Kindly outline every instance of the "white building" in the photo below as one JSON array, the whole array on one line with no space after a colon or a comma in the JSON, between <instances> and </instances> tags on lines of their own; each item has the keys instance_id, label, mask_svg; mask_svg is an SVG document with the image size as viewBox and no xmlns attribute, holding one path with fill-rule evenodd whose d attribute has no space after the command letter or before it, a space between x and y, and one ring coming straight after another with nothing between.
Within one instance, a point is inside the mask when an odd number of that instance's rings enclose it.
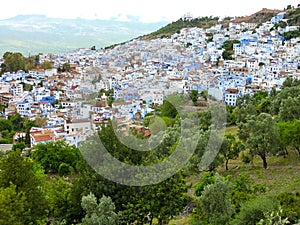
<instances>
[{"instance_id":1,"label":"white building","mask_svg":"<svg viewBox=\"0 0 300 225\"><path fill-rule=\"evenodd\" d=\"M66 120L64 124L64 130L65 130L67 134L74 134L81 133L86 135L90 134L91 130L91 123L89 119L71 119L73 120L69 121Z\"/></svg>"},{"instance_id":2,"label":"white building","mask_svg":"<svg viewBox=\"0 0 300 225\"><path fill-rule=\"evenodd\" d=\"M250 68L248 69L252 71L254 70L258 70L259 68L259 64L257 59L251 58L252 59L248 59L246 64L247 68Z\"/></svg>"},{"instance_id":3,"label":"white building","mask_svg":"<svg viewBox=\"0 0 300 225\"><path fill-rule=\"evenodd\" d=\"M224 99L224 101L227 105L232 106L236 106L236 101L239 95L239 90L237 89L226 89Z\"/></svg>"},{"instance_id":4,"label":"white building","mask_svg":"<svg viewBox=\"0 0 300 225\"><path fill-rule=\"evenodd\" d=\"M23 85L15 83L13 83L10 87L10 93L14 96L19 96L23 94Z\"/></svg>"}]
</instances>

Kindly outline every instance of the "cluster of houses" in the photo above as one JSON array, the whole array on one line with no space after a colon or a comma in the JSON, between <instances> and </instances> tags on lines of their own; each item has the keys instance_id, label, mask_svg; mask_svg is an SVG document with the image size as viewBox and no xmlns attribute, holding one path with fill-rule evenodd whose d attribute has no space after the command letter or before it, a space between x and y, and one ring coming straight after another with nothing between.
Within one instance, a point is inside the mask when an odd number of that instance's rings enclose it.
<instances>
[{"instance_id":1,"label":"cluster of houses","mask_svg":"<svg viewBox=\"0 0 300 225\"><path fill-rule=\"evenodd\" d=\"M30 136L32 145L62 139L73 145L79 146L82 141L110 119L114 119L127 129L134 127L133 121L142 121L147 114L153 112L153 105L160 105L168 95L175 93L187 93L195 89L199 93L206 91L216 99L234 107L238 97L247 94L251 95L260 90L271 91L273 87L279 90L286 77L300 78L300 37L284 41L283 32L299 30L299 26L290 26L273 28L275 24L285 20L283 11L269 21L260 25L251 23L229 23L228 27L223 27L219 24L207 29L197 28L185 28L168 38L150 39L152 40L135 39L111 48L97 50L85 49L78 49L73 52L58 54L46 54L40 56L40 63L47 61L53 63L53 69L35 69L28 72L20 71L13 73L4 73L0 78L0 103L7 108L0 115L7 116L16 113L34 120L39 117L45 120L43 127L33 127ZM223 50L223 43L227 40L240 40L233 47L233 60L224 60L222 56ZM70 64L73 72L58 72L57 68L66 63ZM111 90L112 96L105 95L105 91ZM108 97L113 97L113 104L109 104Z\"/></svg>"}]
</instances>

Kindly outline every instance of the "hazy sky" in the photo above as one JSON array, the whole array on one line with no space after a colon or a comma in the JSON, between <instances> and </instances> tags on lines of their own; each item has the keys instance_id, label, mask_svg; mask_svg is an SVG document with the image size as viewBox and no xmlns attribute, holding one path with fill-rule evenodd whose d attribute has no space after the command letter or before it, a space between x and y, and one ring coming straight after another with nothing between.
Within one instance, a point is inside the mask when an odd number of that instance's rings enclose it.
<instances>
[{"instance_id":1,"label":"hazy sky","mask_svg":"<svg viewBox=\"0 0 300 225\"><path fill-rule=\"evenodd\" d=\"M68 18L76 18L78 17L92 19L104 19L117 18L120 20L126 20L128 15L138 16L142 22L172 21L176 20L189 11L194 17L203 16L239 16L251 14L263 8L276 9L283 9L289 4L297 6L300 0L219 0L185 0L181 1L175 0L82 0L8 0L1 7L0 19L10 18L17 15L36 14L42 14L49 17Z\"/></svg>"}]
</instances>

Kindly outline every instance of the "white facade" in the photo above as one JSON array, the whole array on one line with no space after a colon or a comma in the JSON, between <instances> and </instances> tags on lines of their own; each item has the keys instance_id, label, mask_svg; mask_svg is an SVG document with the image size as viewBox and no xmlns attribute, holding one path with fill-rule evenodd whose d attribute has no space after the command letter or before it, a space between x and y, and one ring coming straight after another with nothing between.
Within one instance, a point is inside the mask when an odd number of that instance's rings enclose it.
<instances>
[{"instance_id":1,"label":"white facade","mask_svg":"<svg viewBox=\"0 0 300 225\"><path fill-rule=\"evenodd\" d=\"M83 120L73 120L70 122L65 121L64 128L64 129L67 133L68 134L78 134L79 132L83 134L88 135L91 131L91 124L90 120L86 119L81 119Z\"/></svg>"},{"instance_id":2,"label":"white facade","mask_svg":"<svg viewBox=\"0 0 300 225\"><path fill-rule=\"evenodd\" d=\"M239 93L237 89L227 89L225 93L224 100L225 103L230 106L236 106L236 101L239 96Z\"/></svg>"},{"instance_id":3,"label":"white facade","mask_svg":"<svg viewBox=\"0 0 300 225\"><path fill-rule=\"evenodd\" d=\"M11 85L10 90L11 94L14 96L19 96L23 94L23 85L15 83Z\"/></svg>"}]
</instances>

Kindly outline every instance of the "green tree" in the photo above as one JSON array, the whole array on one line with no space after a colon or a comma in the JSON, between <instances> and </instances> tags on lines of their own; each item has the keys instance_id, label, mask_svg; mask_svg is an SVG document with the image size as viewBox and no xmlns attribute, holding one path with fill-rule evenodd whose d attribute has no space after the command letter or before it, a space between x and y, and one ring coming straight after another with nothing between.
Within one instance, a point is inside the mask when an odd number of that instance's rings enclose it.
<instances>
[{"instance_id":1,"label":"green tree","mask_svg":"<svg viewBox=\"0 0 300 225\"><path fill-rule=\"evenodd\" d=\"M225 50L222 52L222 56L224 60L232 60L233 59L232 56L232 52L227 50Z\"/></svg>"},{"instance_id":2,"label":"green tree","mask_svg":"<svg viewBox=\"0 0 300 225\"><path fill-rule=\"evenodd\" d=\"M256 107L257 113L263 113L261 112L267 113L271 113L271 100L269 99L262 99L257 105Z\"/></svg>"},{"instance_id":3,"label":"green tree","mask_svg":"<svg viewBox=\"0 0 300 225\"><path fill-rule=\"evenodd\" d=\"M57 71L62 72L70 72L71 70L70 64L69 63L65 63L57 69L59 70Z\"/></svg>"},{"instance_id":4,"label":"green tree","mask_svg":"<svg viewBox=\"0 0 300 225\"><path fill-rule=\"evenodd\" d=\"M267 98L268 96L268 92L266 91L258 91L253 95L253 99L257 102L261 102L260 101Z\"/></svg>"},{"instance_id":5,"label":"green tree","mask_svg":"<svg viewBox=\"0 0 300 225\"><path fill-rule=\"evenodd\" d=\"M201 129L205 130L209 130L212 123L211 112L210 110L206 110L199 113L199 125Z\"/></svg>"},{"instance_id":6,"label":"green tree","mask_svg":"<svg viewBox=\"0 0 300 225\"><path fill-rule=\"evenodd\" d=\"M39 65L40 68L45 69L51 69L52 67L52 66L51 62L47 61L44 62Z\"/></svg>"},{"instance_id":7,"label":"green tree","mask_svg":"<svg viewBox=\"0 0 300 225\"><path fill-rule=\"evenodd\" d=\"M52 177L54 178L49 178L49 182L47 182L48 186L47 196L49 200L49 217L55 218L55 221L58 221L69 218L70 195L71 189L71 185L72 185L70 181L67 181L62 178L56 178Z\"/></svg>"},{"instance_id":8,"label":"green tree","mask_svg":"<svg viewBox=\"0 0 300 225\"><path fill-rule=\"evenodd\" d=\"M95 172L88 166L83 164L83 169L79 169L80 173L71 188L70 205L69 210L70 218L67 222L79 221L82 217L82 210L80 206L78 208L78 198L91 192L95 194L98 199L103 195L110 196L114 203L118 212L120 212L120 222L127 224L134 223L150 222L155 217L160 223L164 223L179 213L183 209L185 201L186 186L182 175L178 174L158 184L139 187L131 186L125 186L105 179ZM150 163L156 163L167 157L173 151L180 134L180 128L177 123L172 127L167 128L164 138L159 146L151 151L134 151L121 143L118 139L110 123L99 131L99 136L102 143L106 148L109 153L119 160L134 165L146 165ZM103 154L98 156L99 149L90 147L81 151L85 155L85 151L88 151L95 163L101 163ZM124 174L125 179L128 175ZM112 172L113 168L108 171ZM143 178L148 180L148 177Z\"/></svg>"},{"instance_id":9,"label":"green tree","mask_svg":"<svg viewBox=\"0 0 300 225\"><path fill-rule=\"evenodd\" d=\"M223 47L224 49L230 51L228 50L233 50L233 45L236 44L240 43L240 41L238 40L227 40L223 43Z\"/></svg>"},{"instance_id":10,"label":"green tree","mask_svg":"<svg viewBox=\"0 0 300 225\"><path fill-rule=\"evenodd\" d=\"M283 83L282 85L282 89L284 89L288 87L299 86L300 84L300 80L296 79L297 78L287 77Z\"/></svg>"},{"instance_id":11,"label":"green tree","mask_svg":"<svg viewBox=\"0 0 300 225\"><path fill-rule=\"evenodd\" d=\"M24 131L23 120L20 114L16 113L17 114L8 117L8 120L12 122L11 123L13 127L14 130L19 131L23 131L23 129Z\"/></svg>"},{"instance_id":12,"label":"green tree","mask_svg":"<svg viewBox=\"0 0 300 225\"><path fill-rule=\"evenodd\" d=\"M26 201L24 207L26 211L22 217L23 224L40 224L46 217L46 211L48 207L46 199L45 180L43 173L32 160L24 156L22 156L20 150L16 150L9 153L8 157L2 158L0 162L0 187L7 188L11 186L11 185L15 185L16 195L25 195Z\"/></svg>"},{"instance_id":13,"label":"green tree","mask_svg":"<svg viewBox=\"0 0 300 225\"><path fill-rule=\"evenodd\" d=\"M11 184L11 185L5 188L1 187L0 190L0 224L8 224L21 225L25 224L23 220L23 216L25 215L29 215L30 213L30 209L26 208L27 204L26 203L26 198L24 192L17 192L16 187L15 185Z\"/></svg>"},{"instance_id":14,"label":"green tree","mask_svg":"<svg viewBox=\"0 0 300 225\"><path fill-rule=\"evenodd\" d=\"M169 95L163 102L163 106L162 104L161 109L160 115L163 117L166 116L166 117L175 118L180 110L184 109L184 107L191 106L192 104L190 97L184 94L171 94L173 95Z\"/></svg>"},{"instance_id":15,"label":"green tree","mask_svg":"<svg viewBox=\"0 0 300 225\"><path fill-rule=\"evenodd\" d=\"M58 170L59 177L60 176L68 176L70 174L74 173L74 171L75 171L73 167L68 164L63 162L63 163L60 164Z\"/></svg>"},{"instance_id":16,"label":"green tree","mask_svg":"<svg viewBox=\"0 0 300 225\"><path fill-rule=\"evenodd\" d=\"M121 212L122 218L130 218L129 222L138 222L139 224L143 224L148 223L152 225L155 217L160 225L167 224L173 217L178 215L183 209L186 203L186 198L185 194L187 190L187 187L183 178L181 174L177 174L172 177L158 184L151 185L139 187L133 195L133 199L126 205L126 209Z\"/></svg>"},{"instance_id":17,"label":"green tree","mask_svg":"<svg viewBox=\"0 0 300 225\"><path fill-rule=\"evenodd\" d=\"M5 72L15 72L19 70L23 70L25 71L26 58L20 53L5 52L3 56L5 66L3 67L2 68L2 69L5 68Z\"/></svg>"},{"instance_id":18,"label":"green tree","mask_svg":"<svg viewBox=\"0 0 300 225\"><path fill-rule=\"evenodd\" d=\"M7 67L5 63L1 63L0 68L1 74L2 74L7 71Z\"/></svg>"},{"instance_id":19,"label":"green tree","mask_svg":"<svg viewBox=\"0 0 300 225\"><path fill-rule=\"evenodd\" d=\"M236 159L241 151L244 150L244 146L242 143L242 142L236 140L234 136L230 134L224 136L223 142L221 146L220 151L221 157L223 157L225 161L225 167L227 171L228 169L228 164L229 160L234 159Z\"/></svg>"},{"instance_id":20,"label":"green tree","mask_svg":"<svg viewBox=\"0 0 300 225\"><path fill-rule=\"evenodd\" d=\"M241 209L232 223L234 225L256 225L262 219L266 219L266 213L273 211L278 211L280 206L279 202L273 197L267 196L261 196L246 202L242 204Z\"/></svg>"},{"instance_id":21,"label":"green tree","mask_svg":"<svg viewBox=\"0 0 300 225\"><path fill-rule=\"evenodd\" d=\"M267 155L271 153L276 154L279 150L280 143L279 140L279 135L276 124L271 115L264 113L262 113L256 117L252 116L246 123L242 123L238 132L239 138L245 141L246 146L250 151L253 156L256 155L260 156L263 162L263 166L266 170L267 166Z\"/></svg>"},{"instance_id":22,"label":"green tree","mask_svg":"<svg viewBox=\"0 0 300 225\"><path fill-rule=\"evenodd\" d=\"M13 145L12 150L14 151L18 149L21 151L23 151L24 150L26 146L25 142L21 141L22 142L19 142Z\"/></svg>"},{"instance_id":23,"label":"green tree","mask_svg":"<svg viewBox=\"0 0 300 225\"><path fill-rule=\"evenodd\" d=\"M201 92L201 96L206 100L208 99L208 92L209 91L205 90Z\"/></svg>"},{"instance_id":24,"label":"green tree","mask_svg":"<svg viewBox=\"0 0 300 225\"><path fill-rule=\"evenodd\" d=\"M118 216L115 212L115 206L110 197L103 196L100 200L99 204L94 194L90 193L89 195L85 196L82 197L82 199L81 204L83 209L85 210L86 214L82 221L81 225L114 225L118 224Z\"/></svg>"},{"instance_id":25,"label":"green tree","mask_svg":"<svg viewBox=\"0 0 300 225\"><path fill-rule=\"evenodd\" d=\"M131 201L133 193L135 193L135 187L125 186L106 179L101 176L94 171L90 166L83 162L80 168L80 172L72 181L72 185L70 185L70 193L68 197L67 206L64 218L68 224L72 224L80 222L85 215L85 213L81 205L82 197L88 195L90 192L95 193L96 198L99 199L104 195L106 196L110 196L115 205L117 213L124 210L126 205Z\"/></svg>"},{"instance_id":26,"label":"green tree","mask_svg":"<svg viewBox=\"0 0 300 225\"><path fill-rule=\"evenodd\" d=\"M175 118L178 113L174 105L167 100L165 100L164 99L163 104L161 107L161 114L162 116L166 116L171 118Z\"/></svg>"},{"instance_id":27,"label":"green tree","mask_svg":"<svg viewBox=\"0 0 300 225\"><path fill-rule=\"evenodd\" d=\"M5 131L5 130L10 132L13 129L11 121L4 119L0 119L0 132Z\"/></svg>"},{"instance_id":28,"label":"green tree","mask_svg":"<svg viewBox=\"0 0 300 225\"><path fill-rule=\"evenodd\" d=\"M151 116L151 118L149 119L151 119L149 124L148 125L149 129L150 127L151 133L152 134L157 134L161 131L165 131L166 129L166 124L162 118L154 115L155 116ZM168 118L167 116L166 118Z\"/></svg>"},{"instance_id":29,"label":"green tree","mask_svg":"<svg viewBox=\"0 0 300 225\"><path fill-rule=\"evenodd\" d=\"M1 143L5 144L9 144L13 142L13 136L15 132L14 131L11 121L4 119L0 119L0 135Z\"/></svg>"},{"instance_id":30,"label":"green tree","mask_svg":"<svg viewBox=\"0 0 300 225\"><path fill-rule=\"evenodd\" d=\"M300 35L300 31L298 30L294 30L292 31L284 32L283 35L286 40L290 40L290 39L299 37Z\"/></svg>"},{"instance_id":31,"label":"green tree","mask_svg":"<svg viewBox=\"0 0 300 225\"><path fill-rule=\"evenodd\" d=\"M283 102L285 102L289 97L293 99L298 97L299 95L300 97L300 86L293 86L289 87L287 86L277 94L272 102L271 106L272 114L274 115L278 115L281 107L282 107Z\"/></svg>"},{"instance_id":32,"label":"green tree","mask_svg":"<svg viewBox=\"0 0 300 225\"><path fill-rule=\"evenodd\" d=\"M33 151L32 156L44 169L48 173L58 173L61 168L61 175L67 175L66 171L66 167L68 168L67 171L71 171L76 168L77 164L81 159L79 151L75 146L69 146L66 142L62 141L55 142L51 142L44 144L40 144L33 147Z\"/></svg>"},{"instance_id":33,"label":"green tree","mask_svg":"<svg viewBox=\"0 0 300 225\"><path fill-rule=\"evenodd\" d=\"M277 123L280 136L281 144L286 148L287 146L291 146L295 148L298 152L300 156L300 135L299 137L300 129L300 120L293 120L295 121L279 122L278 125Z\"/></svg>"},{"instance_id":34,"label":"green tree","mask_svg":"<svg viewBox=\"0 0 300 225\"><path fill-rule=\"evenodd\" d=\"M252 99L250 95L248 94L241 96L238 97L236 102L236 106L240 107L241 106L245 106L251 102L252 102Z\"/></svg>"},{"instance_id":35,"label":"green tree","mask_svg":"<svg viewBox=\"0 0 300 225\"><path fill-rule=\"evenodd\" d=\"M32 69L35 68L36 64L35 63L35 56L31 56L27 58L26 57L25 67L25 71L27 72Z\"/></svg>"},{"instance_id":36,"label":"green tree","mask_svg":"<svg viewBox=\"0 0 300 225\"><path fill-rule=\"evenodd\" d=\"M289 97L283 101L281 103L278 116L279 120L284 121L289 121L300 118L300 96L296 97Z\"/></svg>"},{"instance_id":37,"label":"green tree","mask_svg":"<svg viewBox=\"0 0 300 225\"><path fill-rule=\"evenodd\" d=\"M266 192L266 188L264 185L260 184L254 182L253 178L251 178L250 174L245 172L246 173L241 173L236 176L231 178L232 185L232 189L230 193L231 200L235 207L237 213L238 212L240 211L241 204L254 198L258 196L256 195L262 194Z\"/></svg>"},{"instance_id":38,"label":"green tree","mask_svg":"<svg viewBox=\"0 0 300 225\"><path fill-rule=\"evenodd\" d=\"M234 125L236 125L236 114L235 114L236 112L235 111L236 107L234 106L226 105L227 119L227 126Z\"/></svg>"},{"instance_id":39,"label":"green tree","mask_svg":"<svg viewBox=\"0 0 300 225\"><path fill-rule=\"evenodd\" d=\"M203 176L200 182L195 185L195 193L197 197L201 196L203 191L204 191L205 186L206 186L215 182L215 177L213 172L204 172Z\"/></svg>"},{"instance_id":40,"label":"green tree","mask_svg":"<svg viewBox=\"0 0 300 225\"><path fill-rule=\"evenodd\" d=\"M230 190L230 186L229 182L219 175L216 175L215 182L206 186L200 198L200 202L203 210L207 218L208 218L209 224L215 225L224 224L228 224L234 212L234 208L231 202L229 195Z\"/></svg>"},{"instance_id":41,"label":"green tree","mask_svg":"<svg viewBox=\"0 0 300 225\"><path fill-rule=\"evenodd\" d=\"M195 106L196 101L197 103L198 91L197 90L193 90L190 92L190 96Z\"/></svg>"},{"instance_id":42,"label":"green tree","mask_svg":"<svg viewBox=\"0 0 300 225\"><path fill-rule=\"evenodd\" d=\"M233 49L233 45L236 44L240 43L240 41L238 40L226 40L223 44L223 48L225 49L222 54L223 59L226 60L231 60L232 58L233 52L234 54Z\"/></svg>"},{"instance_id":43,"label":"green tree","mask_svg":"<svg viewBox=\"0 0 300 225\"><path fill-rule=\"evenodd\" d=\"M240 97L237 100L237 106L234 112L236 118L236 122L239 127L240 122L241 123L245 123L250 116L255 116L257 113L255 105L253 101L248 94L244 96Z\"/></svg>"},{"instance_id":44,"label":"green tree","mask_svg":"<svg viewBox=\"0 0 300 225\"><path fill-rule=\"evenodd\" d=\"M222 139L219 135L217 131L213 129L206 131L201 131L199 134L198 143L194 153L190 160L189 168L188 169L192 172L206 171L212 171L217 168L217 167L223 163L223 159L219 153L218 149L216 149L215 144L219 143L221 146ZM209 141L210 139L210 143L214 143L214 145L208 145Z\"/></svg>"}]
</instances>

